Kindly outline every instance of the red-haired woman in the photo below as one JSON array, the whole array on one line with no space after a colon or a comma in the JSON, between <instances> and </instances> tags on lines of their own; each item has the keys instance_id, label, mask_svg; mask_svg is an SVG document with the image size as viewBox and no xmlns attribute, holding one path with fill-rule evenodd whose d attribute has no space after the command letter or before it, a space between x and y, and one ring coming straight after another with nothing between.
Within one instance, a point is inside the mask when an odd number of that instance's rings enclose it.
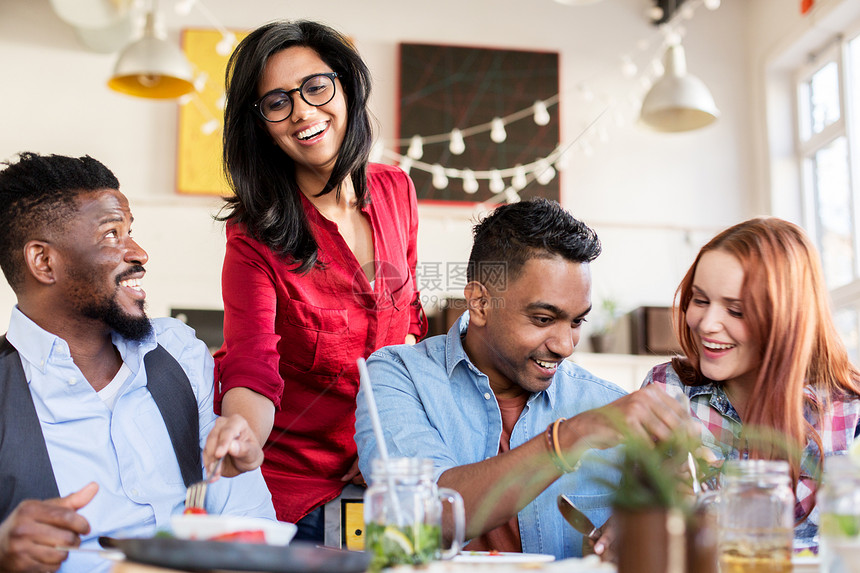
<instances>
[{"instance_id":1,"label":"red-haired woman","mask_svg":"<svg viewBox=\"0 0 860 573\"><path fill-rule=\"evenodd\" d=\"M777 218L755 218L726 229L711 240L701 250L676 292L676 327L685 357L657 366L648 375L643 385L654 383L680 387L690 400L692 414L701 422L706 443L727 460L745 456L769 459L785 459L790 463L796 496L795 549L816 546L818 515L815 506L816 475L825 457L844 453L860 432L860 373L851 363L833 324L818 254L801 227ZM782 437L784 447L743 439L741 432L743 426Z\"/></svg>"}]
</instances>

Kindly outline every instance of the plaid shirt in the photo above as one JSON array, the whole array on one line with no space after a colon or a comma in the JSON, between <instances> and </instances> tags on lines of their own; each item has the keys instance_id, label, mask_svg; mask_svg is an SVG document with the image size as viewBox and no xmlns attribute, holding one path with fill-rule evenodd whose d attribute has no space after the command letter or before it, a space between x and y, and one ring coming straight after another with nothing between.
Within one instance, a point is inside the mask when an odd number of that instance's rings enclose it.
<instances>
[{"instance_id":1,"label":"plaid shirt","mask_svg":"<svg viewBox=\"0 0 860 573\"><path fill-rule=\"evenodd\" d=\"M743 454L737 449L742 423L739 416L722 387L714 384L691 386L683 384L669 362L653 367L646 377L643 385L655 384L680 388L690 400L691 413L702 425L702 441L722 459L739 459ZM805 408L804 416L820 437L825 456L844 455L850 445L860 433L860 398L854 397L846 400L834 398L824 416L820 417L809 408ZM800 478L795 492L796 498L795 515L798 519L811 510L808 519L795 528L795 549L816 548L818 544L817 533L820 513L815 505L816 477L819 457L818 448L814 441L809 440L803 454ZM807 386L805 390L807 396L818 402L820 397L814 388Z\"/></svg>"}]
</instances>

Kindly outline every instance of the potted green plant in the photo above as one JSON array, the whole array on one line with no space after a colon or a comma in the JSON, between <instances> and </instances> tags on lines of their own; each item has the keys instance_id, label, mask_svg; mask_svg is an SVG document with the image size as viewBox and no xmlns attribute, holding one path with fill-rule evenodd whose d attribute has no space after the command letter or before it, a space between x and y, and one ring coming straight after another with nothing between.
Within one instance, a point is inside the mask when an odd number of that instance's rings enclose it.
<instances>
[{"instance_id":1,"label":"potted green plant","mask_svg":"<svg viewBox=\"0 0 860 573\"><path fill-rule=\"evenodd\" d=\"M713 472L695 453L702 447L700 439L680 430L667 440L655 444L642 436L628 432L616 465L621 477L613 498L613 520L617 531L615 544L619 573L708 573L716 570L716 549L712 526L706 533L701 531L703 515L697 513L692 482L692 471L698 476L706 476ZM694 470L689 467L692 459Z\"/></svg>"}]
</instances>

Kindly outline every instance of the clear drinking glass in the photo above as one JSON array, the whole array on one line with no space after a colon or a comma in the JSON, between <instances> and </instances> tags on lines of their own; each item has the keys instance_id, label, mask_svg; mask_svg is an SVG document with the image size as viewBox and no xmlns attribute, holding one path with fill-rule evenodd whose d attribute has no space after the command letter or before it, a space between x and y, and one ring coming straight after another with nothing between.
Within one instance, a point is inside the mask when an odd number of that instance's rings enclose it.
<instances>
[{"instance_id":1,"label":"clear drinking glass","mask_svg":"<svg viewBox=\"0 0 860 573\"><path fill-rule=\"evenodd\" d=\"M375 570L394 565L422 565L434 560L451 558L461 550L464 542L465 524L463 500L458 492L445 488L438 488L433 480L433 465L431 460L418 458L393 458L388 460L376 459L372 465L371 484L364 496L365 550L373 554L371 568ZM452 504L455 529L451 549L442 550L442 501Z\"/></svg>"},{"instance_id":2,"label":"clear drinking glass","mask_svg":"<svg viewBox=\"0 0 860 573\"><path fill-rule=\"evenodd\" d=\"M792 559L795 497L790 485L789 466L787 462L758 460L732 460L725 463L721 489L717 495L718 539L721 573L790 573L792 569Z\"/></svg>"},{"instance_id":3,"label":"clear drinking glass","mask_svg":"<svg viewBox=\"0 0 860 573\"><path fill-rule=\"evenodd\" d=\"M821 566L822 573L860 573L860 468L847 456L826 457L824 468L823 484L816 498L821 517L819 529Z\"/></svg>"}]
</instances>

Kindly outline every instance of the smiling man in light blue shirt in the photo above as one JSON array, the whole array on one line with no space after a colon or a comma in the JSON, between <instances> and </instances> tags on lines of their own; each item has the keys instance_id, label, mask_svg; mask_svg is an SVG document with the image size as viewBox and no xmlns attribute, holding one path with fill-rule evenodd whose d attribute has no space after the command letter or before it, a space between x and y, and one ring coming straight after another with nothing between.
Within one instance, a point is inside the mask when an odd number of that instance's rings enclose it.
<instances>
[{"instance_id":1,"label":"smiling man in light blue shirt","mask_svg":"<svg viewBox=\"0 0 860 573\"><path fill-rule=\"evenodd\" d=\"M599 526L609 517L612 485L617 478L606 462L621 438L614 422L623 420L631 430L657 440L666 438L689 417L682 405L663 392L643 390L629 394L566 360L578 342L581 328L591 308L591 280L589 263L599 255L601 247L595 233L552 201L536 200L501 206L476 226L465 294L468 310L446 335L435 336L414 346L389 346L374 353L367 362L389 454L432 459L438 485L458 490L465 500L468 549L548 553L560 558L581 555L582 536L565 523L555 504L558 494L565 493ZM372 462L380 455L368 412L364 390L359 392L356 419L356 438L361 472L372 479ZM602 554L612 539L609 531L593 547Z\"/></svg>"},{"instance_id":2,"label":"smiling man in light blue shirt","mask_svg":"<svg viewBox=\"0 0 860 573\"><path fill-rule=\"evenodd\" d=\"M206 347L186 325L170 318L148 319L144 311L145 292L140 288L148 255L131 237L131 211L114 175L95 159L23 154L0 173L0 266L18 298L6 336L0 338L0 571L106 572L112 564L92 552L67 552L66 547L98 548L98 536L146 535L169 525L170 516L183 512L186 485L201 478L203 465L225 454L224 477L211 486L207 504L210 512L275 518L270 496L259 470L262 452L247 423L242 418L216 418L213 412L213 361Z\"/></svg>"}]
</instances>

